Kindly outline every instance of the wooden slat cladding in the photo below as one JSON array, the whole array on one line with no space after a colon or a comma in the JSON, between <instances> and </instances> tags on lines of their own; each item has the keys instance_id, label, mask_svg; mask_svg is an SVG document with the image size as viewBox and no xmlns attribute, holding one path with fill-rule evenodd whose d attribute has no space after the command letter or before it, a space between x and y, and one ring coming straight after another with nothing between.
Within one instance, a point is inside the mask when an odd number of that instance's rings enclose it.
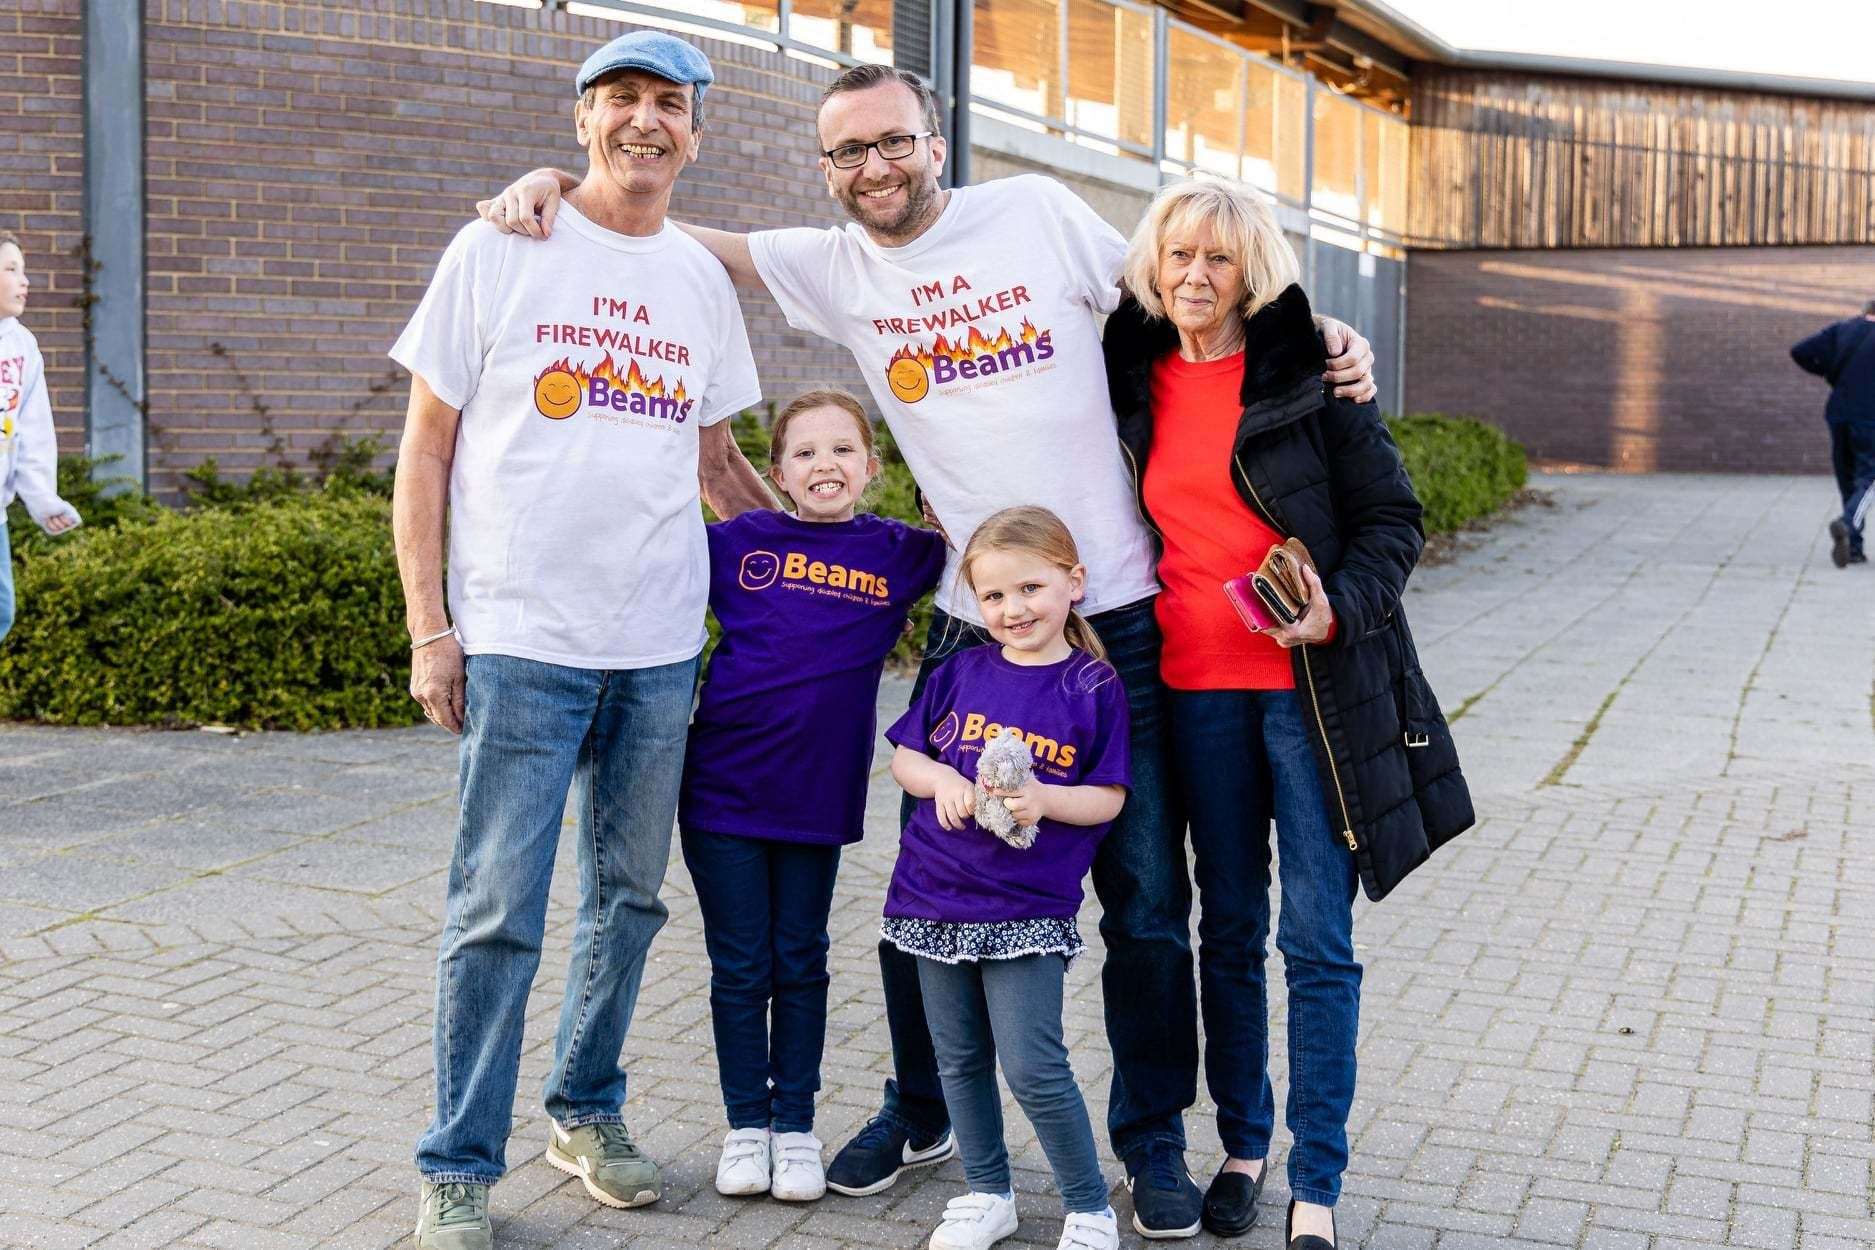
<instances>
[{"instance_id":1,"label":"wooden slat cladding","mask_svg":"<svg viewBox=\"0 0 1875 1250\"><path fill-rule=\"evenodd\" d=\"M1415 76L1412 113L1411 246L1430 248L1628 247L1875 243L1875 103L1567 77L1421 66Z\"/></svg>"}]
</instances>

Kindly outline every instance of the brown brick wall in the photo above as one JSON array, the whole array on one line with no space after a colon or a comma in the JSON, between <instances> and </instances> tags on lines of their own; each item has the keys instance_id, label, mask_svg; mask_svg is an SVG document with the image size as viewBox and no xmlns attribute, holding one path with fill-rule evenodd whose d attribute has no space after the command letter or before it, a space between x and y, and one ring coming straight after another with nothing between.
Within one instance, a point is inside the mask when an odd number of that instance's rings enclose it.
<instances>
[{"instance_id":1,"label":"brown brick wall","mask_svg":"<svg viewBox=\"0 0 1875 1250\"><path fill-rule=\"evenodd\" d=\"M0 227L20 236L32 285L24 323L35 333L46 359L50 396L63 450L76 453L84 445L85 361L82 305L83 284L78 250L83 240L82 0L9 0L0 6Z\"/></svg>"},{"instance_id":2,"label":"brown brick wall","mask_svg":"<svg viewBox=\"0 0 1875 1250\"><path fill-rule=\"evenodd\" d=\"M146 17L148 246L152 490L173 491L177 473L211 455L237 474L272 460L274 443L298 460L335 433L394 432L401 424L408 385L384 354L424 291L437 257L480 199L537 164L584 168L572 131L572 74L585 54L627 28L621 23L456 0L326 0L322 3L147 0ZM759 49L702 39L719 77L708 98L702 157L680 180L673 215L724 228L830 223L839 217L813 167L811 115L827 71ZM860 389L850 356L789 328L765 298L745 299L745 312L767 395L780 401L810 382L831 381Z\"/></svg>"},{"instance_id":3,"label":"brown brick wall","mask_svg":"<svg viewBox=\"0 0 1875 1250\"><path fill-rule=\"evenodd\" d=\"M1856 314L1875 290L1875 247L1756 248L1533 251L1414 252L1408 261L1406 403L1408 410L1476 414L1499 423L1538 457L1635 471L1666 470L1785 472L1827 472L1828 456L1822 413L1828 388L1789 361L1789 345L1832 321Z\"/></svg>"}]
</instances>

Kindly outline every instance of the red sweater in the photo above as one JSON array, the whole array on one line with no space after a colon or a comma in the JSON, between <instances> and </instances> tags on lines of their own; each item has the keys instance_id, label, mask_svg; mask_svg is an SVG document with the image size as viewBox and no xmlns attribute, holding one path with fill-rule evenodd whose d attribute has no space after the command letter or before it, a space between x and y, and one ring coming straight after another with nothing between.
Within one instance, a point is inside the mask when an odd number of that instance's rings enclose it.
<instances>
[{"instance_id":1,"label":"red sweater","mask_svg":"<svg viewBox=\"0 0 1875 1250\"><path fill-rule=\"evenodd\" d=\"M1164 637L1161 667L1164 682L1173 689L1275 690L1295 687L1290 655L1269 636L1251 632L1227 599L1222 584L1259 566L1271 545L1283 540L1240 497L1231 478L1232 445L1241 410L1243 353L1207 362L1187 362L1174 351L1153 364L1150 382L1154 432L1144 475L1144 500L1165 545L1157 568L1163 591L1156 600L1156 615Z\"/></svg>"}]
</instances>

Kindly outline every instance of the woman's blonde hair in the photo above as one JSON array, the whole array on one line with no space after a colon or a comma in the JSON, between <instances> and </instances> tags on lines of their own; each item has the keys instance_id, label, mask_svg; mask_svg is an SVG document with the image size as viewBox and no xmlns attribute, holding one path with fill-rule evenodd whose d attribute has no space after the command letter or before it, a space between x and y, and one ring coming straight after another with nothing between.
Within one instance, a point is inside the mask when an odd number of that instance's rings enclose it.
<instances>
[{"instance_id":1,"label":"woman's blonde hair","mask_svg":"<svg viewBox=\"0 0 1875 1250\"><path fill-rule=\"evenodd\" d=\"M1201 224L1211 225L1214 241L1237 261L1246 283L1241 312L1246 319L1276 299L1287 287L1300 281L1300 266L1293 248L1276 221L1270 206L1255 192L1243 184L1209 179L1188 179L1168 185L1155 198L1132 235L1122 269L1122 283L1130 294L1152 317L1167 316L1156 286L1162 248L1168 237L1187 236Z\"/></svg>"},{"instance_id":2,"label":"woman's blonde hair","mask_svg":"<svg viewBox=\"0 0 1875 1250\"><path fill-rule=\"evenodd\" d=\"M976 528L965 547L959 562L959 574L975 590L971 574L974 560L989 551L1017 551L1035 556L1068 572L1082 563L1072 534L1059 517L1047 508L1032 505L1008 508L991 515ZM1106 650L1095 629L1072 607L1063 633L1070 645L1101 661L1107 660Z\"/></svg>"}]
</instances>

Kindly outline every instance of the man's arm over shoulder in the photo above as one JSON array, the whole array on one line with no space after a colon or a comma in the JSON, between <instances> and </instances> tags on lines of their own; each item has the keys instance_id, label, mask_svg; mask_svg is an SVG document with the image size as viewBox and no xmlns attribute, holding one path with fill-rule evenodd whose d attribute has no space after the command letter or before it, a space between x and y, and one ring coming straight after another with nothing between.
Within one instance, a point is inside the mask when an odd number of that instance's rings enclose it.
<instances>
[{"instance_id":1,"label":"man's arm over shoulder","mask_svg":"<svg viewBox=\"0 0 1875 1250\"><path fill-rule=\"evenodd\" d=\"M768 287L752 256L748 234L721 230L673 220L672 223L706 248L724 268L737 287L767 291Z\"/></svg>"},{"instance_id":2,"label":"man's arm over shoulder","mask_svg":"<svg viewBox=\"0 0 1875 1250\"><path fill-rule=\"evenodd\" d=\"M753 510L775 510L778 506L758 473L743 454L733 435L733 419L725 419L699 430L698 484L700 497L718 517L726 520Z\"/></svg>"}]
</instances>

